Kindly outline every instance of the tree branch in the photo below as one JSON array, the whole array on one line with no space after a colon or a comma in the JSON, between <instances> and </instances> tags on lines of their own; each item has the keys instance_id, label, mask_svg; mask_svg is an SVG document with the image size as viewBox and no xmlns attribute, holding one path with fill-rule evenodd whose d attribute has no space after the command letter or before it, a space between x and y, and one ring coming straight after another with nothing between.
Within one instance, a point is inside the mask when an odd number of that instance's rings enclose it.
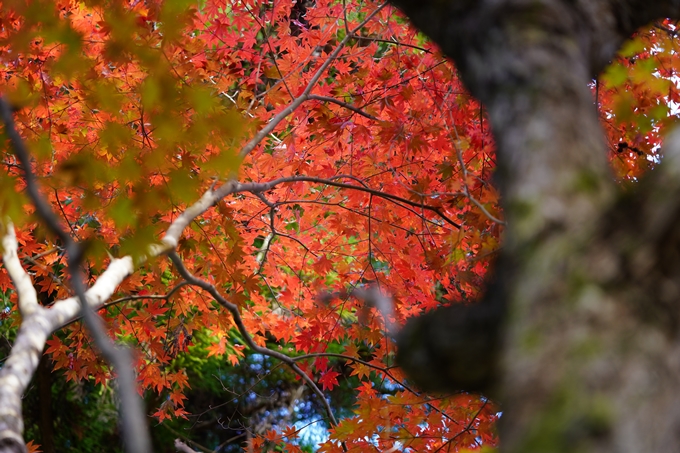
<instances>
[{"instance_id":1,"label":"tree branch","mask_svg":"<svg viewBox=\"0 0 680 453\"><path fill-rule=\"evenodd\" d=\"M18 248L17 241L13 225L10 220L0 223L0 228L5 231L2 240L3 261L18 295L18 308L22 318L26 318L43 309L38 302L37 294L30 277L24 269L18 257Z\"/></svg>"},{"instance_id":2,"label":"tree branch","mask_svg":"<svg viewBox=\"0 0 680 453\"><path fill-rule=\"evenodd\" d=\"M297 182L309 182L323 184L335 187L356 190L368 193L375 196L395 202L419 208L433 212L439 216L447 223L460 230L461 225L447 217L443 212L441 208L420 203L401 197L374 189L372 189L364 185L357 185L338 182L335 180L350 177L345 175L338 175L329 179L306 176L292 176L279 178L268 182L254 183L239 183L235 191L241 192L246 191L254 193L270 191L279 184Z\"/></svg>"},{"instance_id":3,"label":"tree branch","mask_svg":"<svg viewBox=\"0 0 680 453\"><path fill-rule=\"evenodd\" d=\"M0 114L14 151L23 169L26 188L30 198L36 208L36 212L51 232L55 234L64 245L68 258L68 268L71 278L71 285L79 299L83 318L96 345L106 359L114 368L117 373L118 393L121 403L121 424L124 434L123 438L127 451L133 453L146 453L151 451L151 444L142 401L136 390L136 384L131 352L126 348L117 348L106 333L106 328L103 322L87 303L81 265L83 248L62 228L56 215L39 191L37 181L32 171L29 153L14 124L11 107L4 99L0 98ZM26 278L20 282L26 284Z\"/></svg>"},{"instance_id":4,"label":"tree branch","mask_svg":"<svg viewBox=\"0 0 680 453\"><path fill-rule=\"evenodd\" d=\"M323 393L316 384L307 374L303 372L295 362L295 359L277 351L272 350L268 348L259 346L254 342L243 321L237 306L225 299L213 285L204 280L197 277L190 273L183 263L181 258L174 252L167 254L182 277L191 284L199 287L209 293L213 299L230 312L237 328L249 348L257 353L277 359L289 366L293 371L301 377L318 397L325 408L330 422L332 426L336 426L338 422L335 417L330 406Z\"/></svg>"},{"instance_id":5,"label":"tree branch","mask_svg":"<svg viewBox=\"0 0 680 453\"><path fill-rule=\"evenodd\" d=\"M25 453L26 447L22 436L23 424L21 396L28 385L39 363L39 357L47 337L51 333L46 325L43 314L45 309L38 304L37 295L30 278L21 265L17 253L17 240L11 222L2 223L4 234L2 239L3 253L3 261L17 292L19 309L22 315L22 322L10 354L0 371L0 450Z\"/></svg>"},{"instance_id":6,"label":"tree branch","mask_svg":"<svg viewBox=\"0 0 680 453\"><path fill-rule=\"evenodd\" d=\"M309 99L324 102L334 103L354 112L367 118L375 121L379 121L378 118L365 112L361 109L350 104L331 97L316 95L309 95Z\"/></svg>"}]
</instances>

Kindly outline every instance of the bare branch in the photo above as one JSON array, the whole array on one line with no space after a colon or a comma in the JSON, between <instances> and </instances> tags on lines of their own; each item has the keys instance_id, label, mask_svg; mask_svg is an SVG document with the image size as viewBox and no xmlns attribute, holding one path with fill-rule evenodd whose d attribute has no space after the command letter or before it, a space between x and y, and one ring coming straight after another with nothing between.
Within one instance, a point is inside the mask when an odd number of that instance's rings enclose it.
<instances>
[{"instance_id":1,"label":"bare branch","mask_svg":"<svg viewBox=\"0 0 680 453\"><path fill-rule=\"evenodd\" d=\"M366 36L355 35L354 38L358 40L384 43L411 48L430 54L433 52L428 49L419 46L401 42L397 41L377 38Z\"/></svg>"},{"instance_id":2,"label":"bare branch","mask_svg":"<svg viewBox=\"0 0 680 453\"><path fill-rule=\"evenodd\" d=\"M306 176L297 176L283 177L268 182L256 183L239 183L234 192L241 192L246 191L254 193L267 191L272 189L279 184L295 182L312 182L341 188L358 190L381 198L430 211L435 213L439 216L446 222L460 230L461 225L447 217L439 207L428 205L374 189L369 188L364 185L357 185L338 182L335 180L348 177L344 175L339 175L329 179Z\"/></svg>"},{"instance_id":3,"label":"bare branch","mask_svg":"<svg viewBox=\"0 0 680 453\"><path fill-rule=\"evenodd\" d=\"M174 444L175 448L179 451L185 453L197 453L196 451L191 448L186 444L180 440L179 439L175 439Z\"/></svg>"}]
</instances>

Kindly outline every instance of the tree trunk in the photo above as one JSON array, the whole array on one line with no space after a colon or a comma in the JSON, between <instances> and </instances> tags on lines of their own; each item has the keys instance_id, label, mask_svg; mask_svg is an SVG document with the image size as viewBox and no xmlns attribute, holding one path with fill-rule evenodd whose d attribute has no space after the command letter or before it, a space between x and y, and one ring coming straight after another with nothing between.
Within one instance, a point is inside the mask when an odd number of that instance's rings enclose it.
<instances>
[{"instance_id":1,"label":"tree trunk","mask_svg":"<svg viewBox=\"0 0 680 453\"><path fill-rule=\"evenodd\" d=\"M507 225L502 251L490 289L481 304L466 308L453 307L408 323L401 337L399 361L408 372L428 368L413 376L424 387L439 390L481 390L497 397L502 406L501 450L505 452L680 452L680 255L680 134L667 139L662 164L631 192L623 193L610 175L603 135L588 83L607 65L622 42L639 27L657 18L680 18L679 1L593 0L397 0L393 1L454 60L465 85L486 105L497 145L498 178ZM460 377L460 370L474 369L470 376Z\"/></svg>"},{"instance_id":2,"label":"tree trunk","mask_svg":"<svg viewBox=\"0 0 680 453\"><path fill-rule=\"evenodd\" d=\"M56 453L54 437L54 419L52 411L52 377L51 379L52 369L49 356L43 355L40 360L36 373L39 398L39 418L38 422L40 435L42 453Z\"/></svg>"}]
</instances>

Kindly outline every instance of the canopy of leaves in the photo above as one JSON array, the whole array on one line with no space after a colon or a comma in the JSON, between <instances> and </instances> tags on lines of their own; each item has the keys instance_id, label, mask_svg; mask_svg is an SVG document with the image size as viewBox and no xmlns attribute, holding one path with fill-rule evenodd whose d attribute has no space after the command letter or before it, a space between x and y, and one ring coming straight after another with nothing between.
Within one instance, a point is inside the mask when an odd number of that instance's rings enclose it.
<instances>
[{"instance_id":1,"label":"canopy of leaves","mask_svg":"<svg viewBox=\"0 0 680 453\"><path fill-rule=\"evenodd\" d=\"M485 397L463 394L429 398L410 386L394 363L394 344L386 333L394 325L446 302L473 303L498 246L503 223L493 182L494 146L483 108L463 90L452 65L392 7L370 1L142 0L3 0L0 11L0 92L13 103L17 124L30 149L43 192L75 240L87 242L87 277L92 285L115 256L132 255L140 265L103 310L112 337L136 346L139 384L147 402L158 450L174 451L170 441L180 435L211 451L295 451L320 441L319 451L460 451L495 446L498 409ZM678 101L674 23L660 23L634 40L592 88L611 146L611 160L617 178L631 181L659 161L659 140ZM22 170L10 148L3 144L0 211L17 225L21 259L32 277L43 305L71 296L63 247L37 220L23 194ZM83 413L112 405L107 389L112 376L78 321L64 327L48 341L47 353L56 373L51 379L54 397L80 406ZM185 229L177 250L186 268L239 308L238 320L206 290L188 283L165 257L146 260L148 247L159 240L174 220L213 186L230 178L242 184ZM87 425L110 430L67 433L66 404L58 404L53 422L60 434L51 440L37 427L40 414L27 413L27 439L71 449L75 438L105 443L117 433L109 420L91 418ZM9 276L0 272L4 308L2 331L10 339L19 320ZM352 292L375 285L393 297L392 311L377 311ZM300 360L298 373L273 357L249 352L247 341ZM303 426L319 426L312 441L300 433ZM25 404L38 404L33 394Z\"/></svg>"}]
</instances>

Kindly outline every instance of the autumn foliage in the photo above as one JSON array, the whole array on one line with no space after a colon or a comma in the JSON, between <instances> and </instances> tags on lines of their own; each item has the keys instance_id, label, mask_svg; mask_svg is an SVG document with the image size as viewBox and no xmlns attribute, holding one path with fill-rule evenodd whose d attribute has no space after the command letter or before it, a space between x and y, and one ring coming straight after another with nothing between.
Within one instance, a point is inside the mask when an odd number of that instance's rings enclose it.
<instances>
[{"instance_id":1,"label":"autumn foliage","mask_svg":"<svg viewBox=\"0 0 680 453\"><path fill-rule=\"evenodd\" d=\"M472 303L482 289L484 276L499 246L503 220L493 183L494 145L483 107L468 95L456 77L456 70L393 6L366 1L147 1L2 0L0 14L0 92L15 106L17 127L30 149L43 194L74 239L87 244L86 265L88 284L94 284L113 258L130 254L139 265L101 310L113 339L134 345L139 385L153 424L191 417L185 399L192 386L189 356L220 359L226 369L241 367L252 353L249 343L294 359L293 378L306 383L305 398L318 400L326 394L331 404L318 412L329 432L319 451L459 451L497 445L494 427L500 409L482 395L458 394L433 398L411 387L395 364L391 326L445 303ZM659 161L658 146L679 93L673 79L679 61L673 54L674 24L664 23L640 35L592 87L610 143L612 166L620 180L632 180ZM2 147L0 212L16 224L20 256L45 306L72 295L62 245L33 214L33 207L24 194L23 172L9 146ZM113 373L93 348L79 321L65 326L48 340L46 353L66 379L108 385ZM182 212L224 181L238 181L232 192L193 221L182 235L176 250L186 270L205 283L204 287L186 279L168 258L147 253ZM289 452L301 451L294 419L260 429L256 425L234 443L258 452L282 443ZM391 313L371 306L355 292L376 285L393 300ZM0 273L7 324L18 325L13 287L6 273ZM332 392L352 393L351 414L336 416ZM237 318L205 285L238 309Z\"/></svg>"}]
</instances>

